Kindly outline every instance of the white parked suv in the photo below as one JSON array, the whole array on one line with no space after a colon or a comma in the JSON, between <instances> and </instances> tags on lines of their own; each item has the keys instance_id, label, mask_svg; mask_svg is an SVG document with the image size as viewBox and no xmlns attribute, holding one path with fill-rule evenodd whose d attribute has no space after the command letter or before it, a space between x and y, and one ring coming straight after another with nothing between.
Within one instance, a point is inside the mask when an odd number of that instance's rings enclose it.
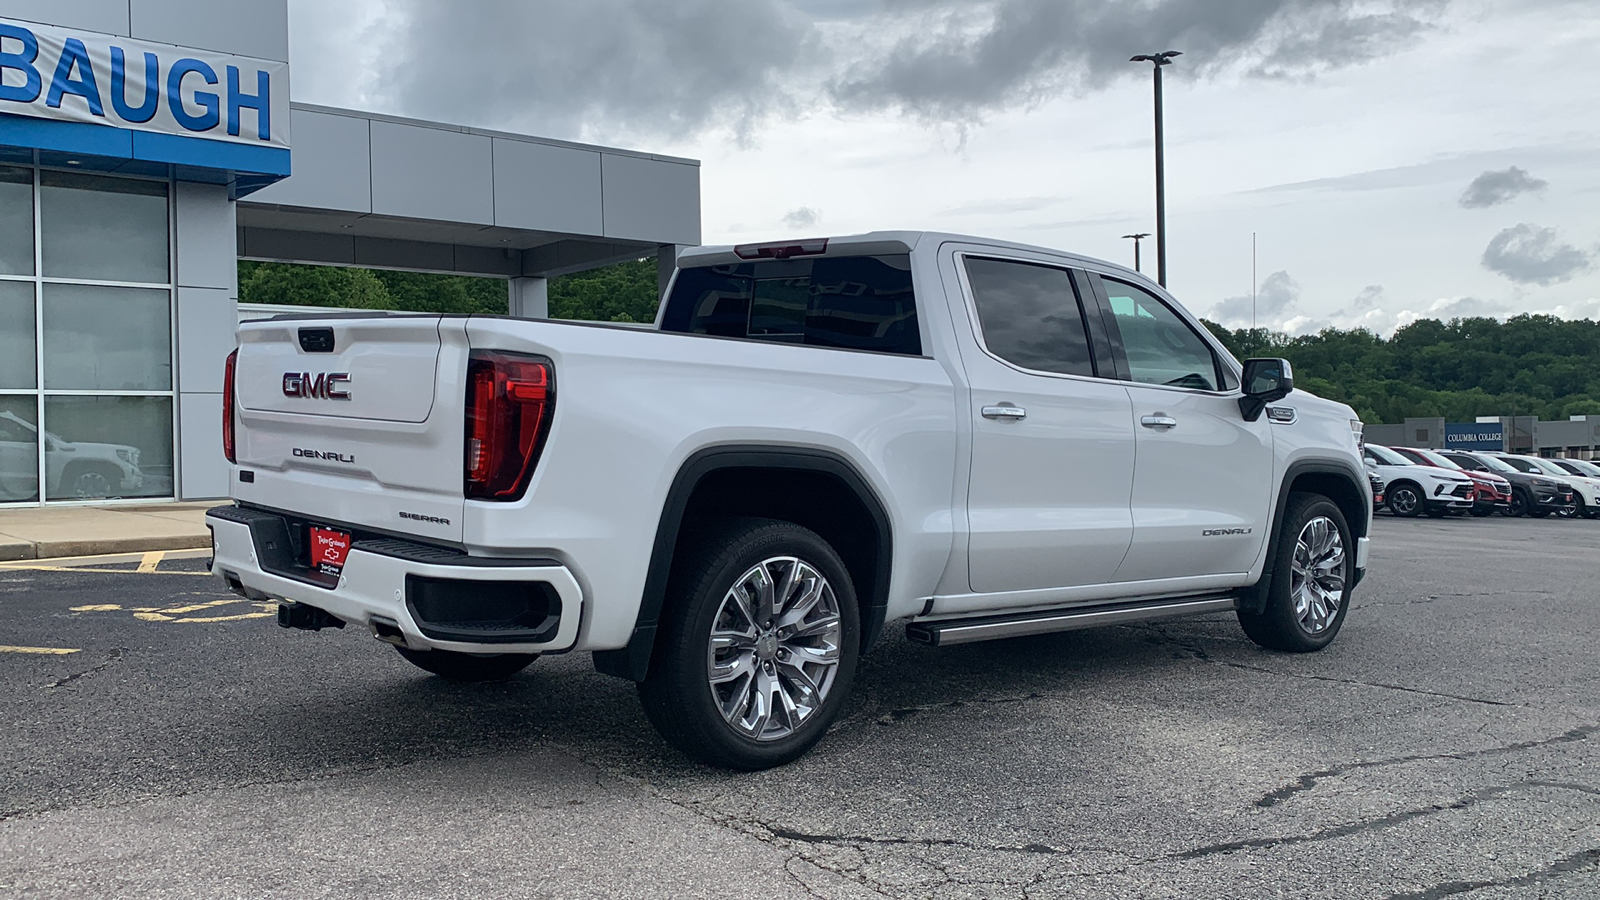
<instances>
[{"instance_id":1,"label":"white parked suv","mask_svg":"<svg viewBox=\"0 0 1600 900\"><path fill-rule=\"evenodd\" d=\"M1363 456L1369 468L1385 481L1386 504L1395 516L1415 517L1425 512L1430 517L1441 518L1453 511L1470 512L1476 500L1476 490L1472 479L1457 471L1415 463L1387 447L1366 443L1363 448Z\"/></svg>"},{"instance_id":2,"label":"white parked suv","mask_svg":"<svg viewBox=\"0 0 1600 900\"><path fill-rule=\"evenodd\" d=\"M909 638L932 646L1229 610L1257 644L1284 651L1317 651L1337 635L1366 564L1371 494L1358 449L1360 425L1350 407L1296 390L1284 360L1235 361L1193 316L1141 275L1109 263L1046 249L953 235L889 232L850 237L685 251L653 330L484 316L292 316L242 324L223 396L235 504L211 511L216 573L246 596L282 598L281 625L365 627L423 669L454 679L508 678L542 653L591 652L599 670L636 681L649 719L676 747L714 764L750 770L790 761L816 743L840 710L859 657L891 621L905 621Z\"/></svg>"}]
</instances>

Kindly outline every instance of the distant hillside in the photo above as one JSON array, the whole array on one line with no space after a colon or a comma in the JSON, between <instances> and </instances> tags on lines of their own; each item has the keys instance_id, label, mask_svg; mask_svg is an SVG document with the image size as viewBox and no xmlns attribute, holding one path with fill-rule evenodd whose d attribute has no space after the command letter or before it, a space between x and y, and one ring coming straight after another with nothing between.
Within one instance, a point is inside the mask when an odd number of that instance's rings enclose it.
<instances>
[{"instance_id":1,"label":"distant hillside","mask_svg":"<svg viewBox=\"0 0 1600 900\"><path fill-rule=\"evenodd\" d=\"M1479 415L1534 415L1550 421L1580 414L1600 415L1600 323L1590 320L1566 320L1544 315L1520 315L1503 322L1490 318L1453 319L1448 323L1426 318L1404 326L1387 339L1364 330L1328 329L1314 335L1291 337L1261 329L1230 330L1210 322L1205 323L1241 360L1251 356L1282 356L1292 362L1298 387L1350 404L1367 423L1398 423L1410 416L1441 416L1451 421L1472 421Z\"/></svg>"}]
</instances>

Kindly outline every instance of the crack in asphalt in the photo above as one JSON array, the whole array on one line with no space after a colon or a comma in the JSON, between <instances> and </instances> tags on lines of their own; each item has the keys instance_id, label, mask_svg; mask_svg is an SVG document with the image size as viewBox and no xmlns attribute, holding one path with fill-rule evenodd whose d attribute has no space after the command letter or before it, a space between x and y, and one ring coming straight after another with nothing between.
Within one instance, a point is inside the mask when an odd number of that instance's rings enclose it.
<instances>
[{"instance_id":1,"label":"crack in asphalt","mask_svg":"<svg viewBox=\"0 0 1600 900\"><path fill-rule=\"evenodd\" d=\"M1285 677L1391 690L1465 702L1501 707L1514 707L1526 705L1521 704L1439 692L1393 684L1281 671L1260 666L1213 658L1201 647L1168 634L1159 626L1149 625L1130 625L1125 627L1146 632L1151 642L1168 644L1186 652L1196 659L1231 668Z\"/></svg>"},{"instance_id":2,"label":"crack in asphalt","mask_svg":"<svg viewBox=\"0 0 1600 900\"><path fill-rule=\"evenodd\" d=\"M1046 699L1046 695L1039 692L1033 692L1026 695L1007 697L985 698L974 698L892 709L878 718L879 724L886 725L893 724L920 713L937 710L956 709L969 705L995 705L1019 703L1040 699Z\"/></svg>"},{"instance_id":3,"label":"crack in asphalt","mask_svg":"<svg viewBox=\"0 0 1600 900\"><path fill-rule=\"evenodd\" d=\"M1510 795L1536 789L1568 790L1591 795L1600 795L1600 790L1579 784L1542 780L1528 780L1505 785L1489 787L1448 804L1435 804L1395 813L1378 818L1349 823L1315 831L1309 834L1253 839L1214 844L1169 855L1163 859L1189 860L1242 850L1287 846L1348 836L1369 831L1391 828L1419 818L1446 812L1466 809Z\"/></svg>"},{"instance_id":4,"label":"crack in asphalt","mask_svg":"<svg viewBox=\"0 0 1600 900\"><path fill-rule=\"evenodd\" d=\"M1493 887L1515 888L1538 884L1548 880L1580 872L1593 866L1600 870L1600 848L1593 848L1569 855L1544 868L1511 878L1470 882L1466 881L1447 882L1424 890L1391 895L1385 900L1434 900Z\"/></svg>"},{"instance_id":5,"label":"crack in asphalt","mask_svg":"<svg viewBox=\"0 0 1600 900\"><path fill-rule=\"evenodd\" d=\"M1448 760L1462 761L1495 757L1537 748L1584 741L1600 732L1600 725L1589 725L1576 728L1555 737L1539 740L1524 741L1498 747L1455 753L1420 754L1357 762L1342 766L1332 767L1301 775L1293 782L1269 793L1255 801L1255 806L1263 808L1270 807L1295 795L1313 789L1321 779L1340 776L1354 771L1427 761Z\"/></svg>"},{"instance_id":6,"label":"crack in asphalt","mask_svg":"<svg viewBox=\"0 0 1600 900\"><path fill-rule=\"evenodd\" d=\"M1465 702L1501 707L1513 707L1523 705L1508 702L1433 691L1393 684L1317 675L1283 672L1263 667L1248 664L1218 660L1217 663L1227 667L1300 679L1385 689Z\"/></svg>"},{"instance_id":7,"label":"crack in asphalt","mask_svg":"<svg viewBox=\"0 0 1600 900\"><path fill-rule=\"evenodd\" d=\"M60 678L46 685L46 689L52 689L59 688L85 677L92 675L114 664L122 659L125 651L123 648L114 648L109 651L105 660L83 671Z\"/></svg>"},{"instance_id":8,"label":"crack in asphalt","mask_svg":"<svg viewBox=\"0 0 1600 900\"><path fill-rule=\"evenodd\" d=\"M941 847L953 847L981 852L1003 852L1048 855L1068 855L1085 850L1118 853L1106 848L1061 848L1042 843L1033 843L1017 846L983 846L955 839L874 837L858 835L832 835L802 832L771 825L762 825L773 837L809 844L830 844L856 847L863 844L872 845Z\"/></svg>"}]
</instances>

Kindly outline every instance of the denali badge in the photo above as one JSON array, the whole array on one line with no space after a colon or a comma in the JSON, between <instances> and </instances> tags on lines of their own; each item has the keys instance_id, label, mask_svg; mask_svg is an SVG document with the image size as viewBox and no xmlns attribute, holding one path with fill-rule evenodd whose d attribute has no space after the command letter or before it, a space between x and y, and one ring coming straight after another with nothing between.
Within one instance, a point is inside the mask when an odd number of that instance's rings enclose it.
<instances>
[{"instance_id":1,"label":"denali badge","mask_svg":"<svg viewBox=\"0 0 1600 900\"><path fill-rule=\"evenodd\" d=\"M298 448L292 448L292 456L303 458L335 461L346 464L355 464L355 457L351 455L344 455L334 451L321 451Z\"/></svg>"},{"instance_id":2,"label":"denali badge","mask_svg":"<svg viewBox=\"0 0 1600 900\"><path fill-rule=\"evenodd\" d=\"M1229 529L1207 529L1202 532L1202 536L1219 536L1242 535L1252 534L1253 528L1231 528Z\"/></svg>"},{"instance_id":3,"label":"denali badge","mask_svg":"<svg viewBox=\"0 0 1600 900\"><path fill-rule=\"evenodd\" d=\"M285 396L339 400L351 400L349 393L338 386L351 381L350 374L341 372L331 373L290 373L283 374L282 389Z\"/></svg>"},{"instance_id":4,"label":"denali badge","mask_svg":"<svg viewBox=\"0 0 1600 900\"><path fill-rule=\"evenodd\" d=\"M414 513L403 511L398 512L399 518L427 523L443 525L450 525L450 519Z\"/></svg>"}]
</instances>

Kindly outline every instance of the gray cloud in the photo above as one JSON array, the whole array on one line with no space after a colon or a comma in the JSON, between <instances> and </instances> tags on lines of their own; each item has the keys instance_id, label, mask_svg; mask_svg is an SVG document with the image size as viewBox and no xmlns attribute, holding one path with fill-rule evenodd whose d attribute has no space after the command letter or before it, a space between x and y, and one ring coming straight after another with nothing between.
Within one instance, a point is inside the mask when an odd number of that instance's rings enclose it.
<instances>
[{"instance_id":1,"label":"gray cloud","mask_svg":"<svg viewBox=\"0 0 1600 900\"><path fill-rule=\"evenodd\" d=\"M809 207L801 207L790 211L784 215L783 220L786 226L797 229L812 228L820 222L821 214L819 210Z\"/></svg>"},{"instance_id":2,"label":"gray cloud","mask_svg":"<svg viewBox=\"0 0 1600 900\"><path fill-rule=\"evenodd\" d=\"M856 63L830 85L832 95L842 106L865 109L899 108L927 119L964 122L993 110L1029 105L1065 89L1098 87L1146 69L1128 64L1131 55L1174 49L1185 52L1177 65L1206 74L1230 68L1265 77L1302 76L1380 56L1426 29L1449 0L1237 0L1227 3L1198 3L1191 0L1156 0L1140 3L1107 3L1102 0L993 0L980 4L902 0L888 5L901 19L884 23L884 29L901 35L882 51Z\"/></svg>"},{"instance_id":3,"label":"gray cloud","mask_svg":"<svg viewBox=\"0 0 1600 900\"><path fill-rule=\"evenodd\" d=\"M1233 0L1223 3L1165 0L1119 3L1090 0L586 0L474 0L470 3L392 0L367 4L359 48L371 61L371 75L362 85L363 102L421 117L563 137L606 139L613 135L678 137L725 129L743 141L765 120L811 110L828 101L847 112L900 109L924 120L969 123L989 112L1030 105L1064 89L1092 90L1145 70L1127 63L1129 55L1170 48L1182 50L1182 78L1228 70L1264 77L1300 76L1378 56L1426 28L1449 0ZM312 0L296 0L296 12L318 19Z\"/></svg>"},{"instance_id":4,"label":"gray cloud","mask_svg":"<svg viewBox=\"0 0 1600 900\"><path fill-rule=\"evenodd\" d=\"M1496 206L1511 201L1522 193L1542 191L1547 186L1547 182L1533 177L1526 171L1516 166L1512 166L1503 171L1485 171L1473 180L1459 200L1461 206L1467 208L1480 208Z\"/></svg>"},{"instance_id":5,"label":"gray cloud","mask_svg":"<svg viewBox=\"0 0 1600 900\"><path fill-rule=\"evenodd\" d=\"M1567 281L1588 270L1593 262L1595 253L1561 242L1556 229L1524 223L1502 231L1491 240L1483 254L1482 263L1485 267L1517 283L1526 284L1551 285Z\"/></svg>"},{"instance_id":6,"label":"gray cloud","mask_svg":"<svg viewBox=\"0 0 1600 900\"><path fill-rule=\"evenodd\" d=\"M1254 299L1248 295L1227 298L1217 303L1208 313L1208 318L1226 326L1236 328L1249 328L1252 323L1252 304L1256 324L1260 327L1275 327L1293 312L1301 296L1301 288L1286 271L1277 271L1268 276L1261 284Z\"/></svg>"},{"instance_id":7,"label":"gray cloud","mask_svg":"<svg viewBox=\"0 0 1600 900\"><path fill-rule=\"evenodd\" d=\"M436 0L394 0L383 27L385 48L374 92L379 99L421 117L558 136L619 133L677 136L719 126L744 135L764 116L785 108L785 80L821 52L815 23L782 0L583 0L474 0L470 3L441 3Z\"/></svg>"}]
</instances>

